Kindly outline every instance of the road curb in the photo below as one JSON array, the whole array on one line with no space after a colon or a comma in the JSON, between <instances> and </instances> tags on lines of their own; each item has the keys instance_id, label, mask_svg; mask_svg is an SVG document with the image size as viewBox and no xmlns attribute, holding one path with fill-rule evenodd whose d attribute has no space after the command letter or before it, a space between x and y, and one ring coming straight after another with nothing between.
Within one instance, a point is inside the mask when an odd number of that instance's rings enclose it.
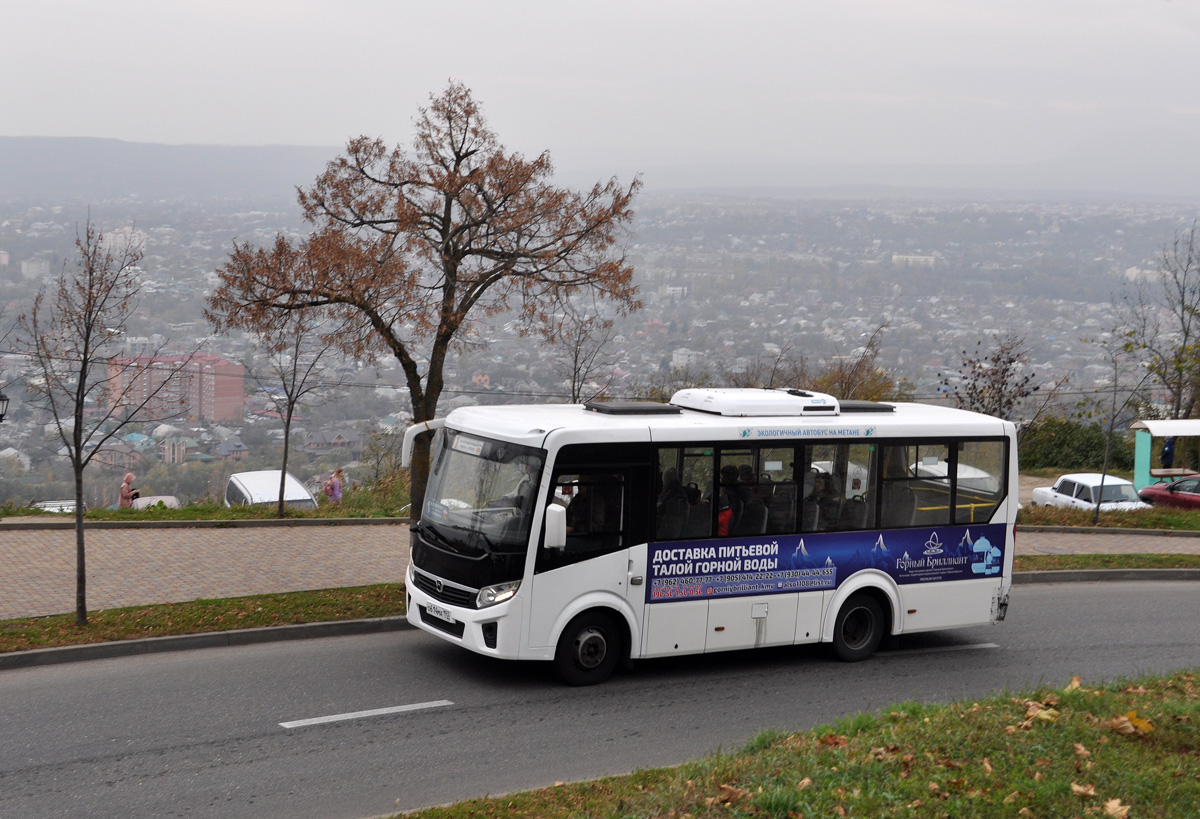
<instances>
[{"instance_id":1,"label":"road curb","mask_svg":"<svg viewBox=\"0 0 1200 819\"><path fill-rule=\"evenodd\" d=\"M226 646L235 646L325 637L370 634L394 631L412 628L404 616L388 617L245 629L200 634L171 636L40 649L0 654L0 671L5 670L82 661Z\"/></svg>"},{"instance_id":2,"label":"road curb","mask_svg":"<svg viewBox=\"0 0 1200 819\"><path fill-rule=\"evenodd\" d=\"M1200 580L1200 569L1100 569L1096 570L1069 570L1014 572L1013 576L1014 585L1067 582L1122 581L1139 580L1147 581L1168 580Z\"/></svg>"},{"instance_id":3,"label":"road curb","mask_svg":"<svg viewBox=\"0 0 1200 819\"><path fill-rule=\"evenodd\" d=\"M1016 530L1018 535L1024 532L1059 534L1085 534L1108 535L1147 536L1170 538L1195 538L1200 537L1200 530L1180 530L1142 529L1115 527L1057 526L1031 525L1018 524Z\"/></svg>"}]
</instances>

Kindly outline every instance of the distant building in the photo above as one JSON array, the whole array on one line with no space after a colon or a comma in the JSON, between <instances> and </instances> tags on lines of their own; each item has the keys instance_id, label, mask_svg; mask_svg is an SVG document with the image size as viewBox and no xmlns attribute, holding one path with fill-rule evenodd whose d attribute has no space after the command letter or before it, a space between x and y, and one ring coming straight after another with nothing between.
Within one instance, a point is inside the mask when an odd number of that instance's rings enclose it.
<instances>
[{"instance_id":1,"label":"distant building","mask_svg":"<svg viewBox=\"0 0 1200 819\"><path fill-rule=\"evenodd\" d=\"M318 431L308 434L305 438L304 445L305 451L314 456L322 456L337 453L346 453L351 457L357 457L361 454L363 447L361 435L350 427L330 432L326 431Z\"/></svg>"},{"instance_id":2,"label":"distant building","mask_svg":"<svg viewBox=\"0 0 1200 819\"><path fill-rule=\"evenodd\" d=\"M896 254L892 254L892 263L896 265L901 265L909 267L921 267L930 269L934 268L937 262L937 257L932 255Z\"/></svg>"},{"instance_id":3,"label":"distant building","mask_svg":"<svg viewBox=\"0 0 1200 819\"><path fill-rule=\"evenodd\" d=\"M23 259L20 264L21 275L27 279L44 279L50 274L50 265L48 260L43 258Z\"/></svg>"},{"instance_id":4,"label":"distant building","mask_svg":"<svg viewBox=\"0 0 1200 819\"><path fill-rule=\"evenodd\" d=\"M245 371L243 365L208 354L197 354L188 361L176 377L164 385L173 370L186 360L186 356L151 356L117 357L110 360L109 369L111 409L123 398L126 406L143 404L151 394L156 392L146 405L148 413L157 418L184 418L216 423L241 420L242 416Z\"/></svg>"},{"instance_id":5,"label":"distant building","mask_svg":"<svg viewBox=\"0 0 1200 819\"><path fill-rule=\"evenodd\" d=\"M700 363L704 357L704 353L686 348L679 348L672 353L671 364L673 368L685 368Z\"/></svg>"}]
</instances>

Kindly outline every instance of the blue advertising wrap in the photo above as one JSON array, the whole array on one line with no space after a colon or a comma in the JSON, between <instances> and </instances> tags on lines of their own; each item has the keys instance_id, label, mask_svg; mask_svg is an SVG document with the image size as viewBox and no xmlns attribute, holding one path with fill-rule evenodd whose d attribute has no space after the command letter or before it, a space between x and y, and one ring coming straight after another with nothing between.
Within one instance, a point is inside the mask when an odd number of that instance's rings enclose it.
<instances>
[{"instance_id":1,"label":"blue advertising wrap","mask_svg":"<svg viewBox=\"0 0 1200 819\"><path fill-rule=\"evenodd\" d=\"M836 589L842 580L865 568L875 569L890 575L899 585L969 579L1000 575L1004 561L1005 527L1001 524L863 531L657 543L649 544L649 582L646 588L646 603L664 602L692 598L715 598Z\"/></svg>"}]
</instances>

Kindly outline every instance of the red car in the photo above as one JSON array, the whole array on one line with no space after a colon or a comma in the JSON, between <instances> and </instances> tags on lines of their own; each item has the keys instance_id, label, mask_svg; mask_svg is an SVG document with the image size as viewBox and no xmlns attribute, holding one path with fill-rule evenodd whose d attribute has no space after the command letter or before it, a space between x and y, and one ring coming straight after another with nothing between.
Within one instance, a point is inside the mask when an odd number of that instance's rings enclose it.
<instances>
[{"instance_id":1,"label":"red car","mask_svg":"<svg viewBox=\"0 0 1200 819\"><path fill-rule=\"evenodd\" d=\"M1200 509L1200 475L1192 475L1167 484L1151 484L1140 490L1138 494L1142 500L1153 505L1184 508Z\"/></svg>"}]
</instances>

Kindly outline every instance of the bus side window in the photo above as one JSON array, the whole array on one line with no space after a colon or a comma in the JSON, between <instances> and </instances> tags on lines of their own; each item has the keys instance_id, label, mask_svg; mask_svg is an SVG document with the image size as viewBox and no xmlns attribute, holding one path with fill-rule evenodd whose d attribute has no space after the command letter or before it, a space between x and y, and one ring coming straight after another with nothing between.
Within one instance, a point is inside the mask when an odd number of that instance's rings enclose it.
<instances>
[{"instance_id":1,"label":"bus side window","mask_svg":"<svg viewBox=\"0 0 1200 819\"><path fill-rule=\"evenodd\" d=\"M989 521L1005 494L1004 489L1007 485L1007 449L1005 441L962 441L958 447L955 477L956 481L955 521L960 524Z\"/></svg>"},{"instance_id":2,"label":"bus side window","mask_svg":"<svg viewBox=\"0 0 1200 819\"><path fill-rule=\"evenodd\" d=\"M610 472L591 473L582 472L573 474L561 474L556 476L551 502L566 506L567 528L567 543L563 550L539 549L536 571L545 571L616 551L625 546L627 483L623 475Z\"/></svg>"}]
</instances>

